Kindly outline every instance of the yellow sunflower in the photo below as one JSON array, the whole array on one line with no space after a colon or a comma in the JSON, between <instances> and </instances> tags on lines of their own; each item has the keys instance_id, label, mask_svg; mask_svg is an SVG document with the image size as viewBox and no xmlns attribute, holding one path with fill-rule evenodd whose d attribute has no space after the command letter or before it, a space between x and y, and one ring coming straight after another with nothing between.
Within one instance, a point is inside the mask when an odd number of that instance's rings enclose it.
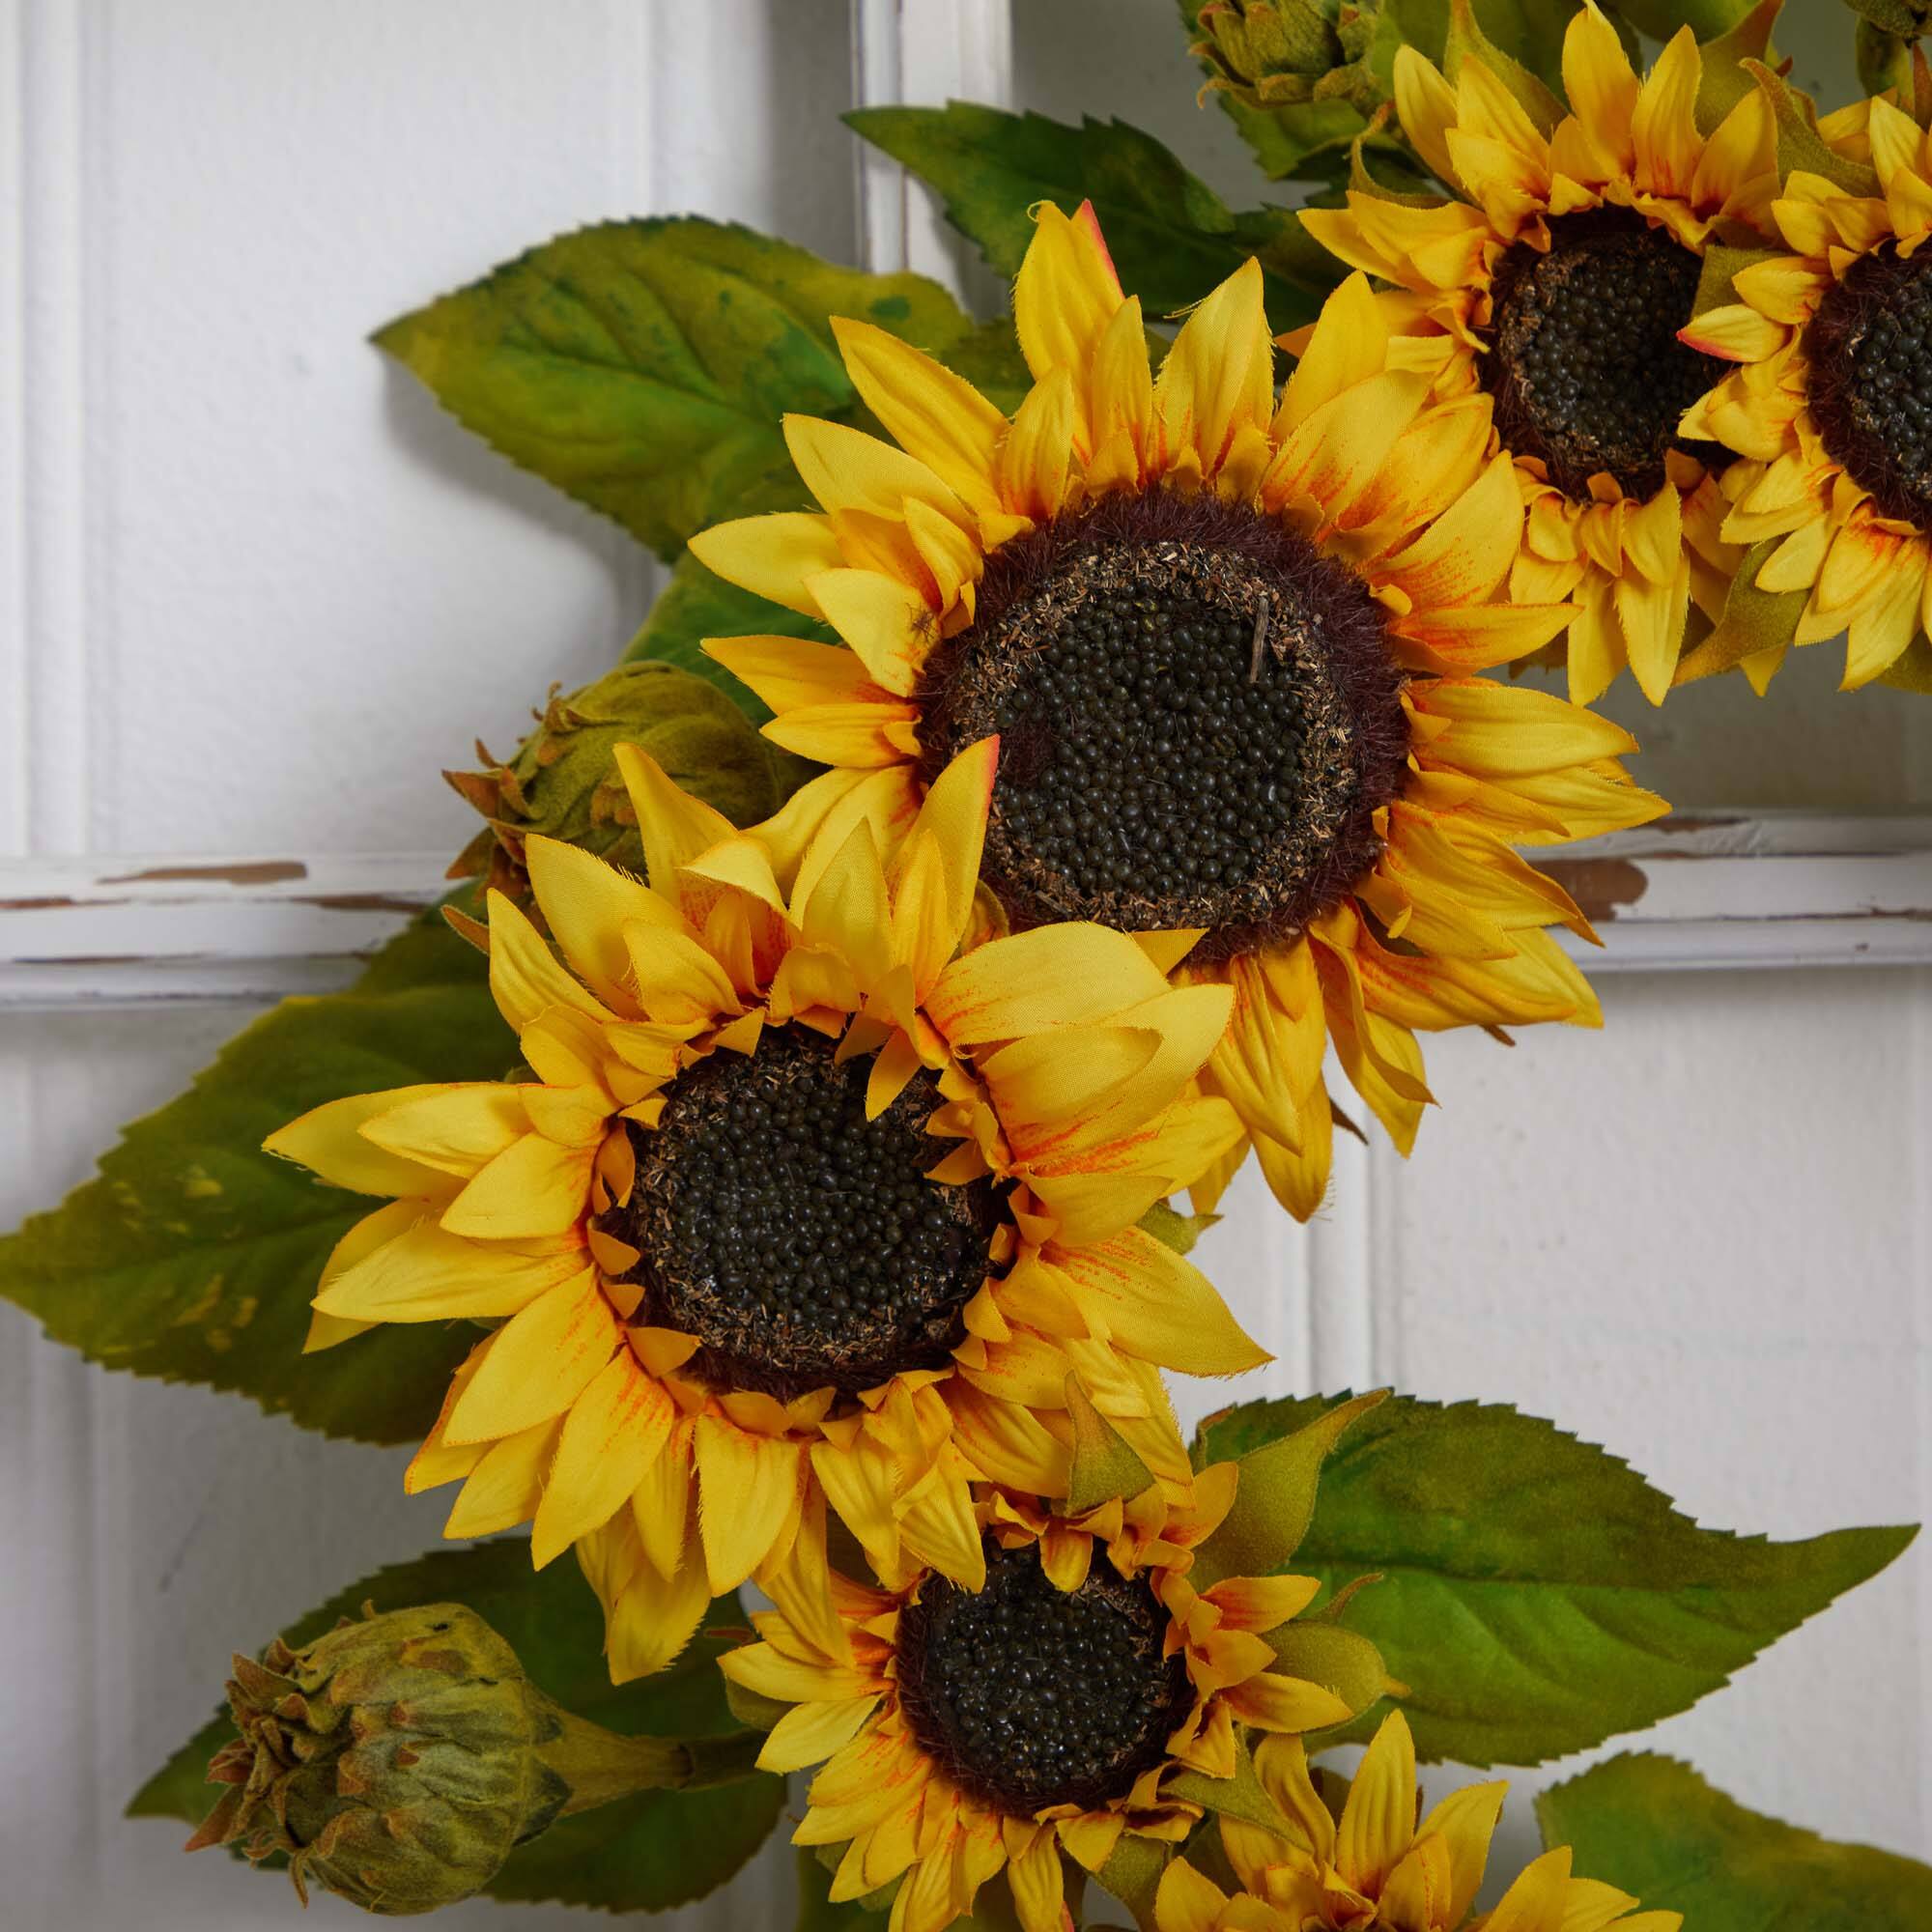
<instances>
[{"instance_id":1,"label":"yellow sunflower","mask_svg":"<svg viewBox=\"0 0 1932 1932\"><path fill-rule=\"evenodd\" d=\"M1765 593L1796 593L1771 629L1738 632L1744 668L1761 694L1789 648L1848 634L1843 688L1854 689L1889 672L1932 622L1932 427L1925 405L1932 388L1932 251L1920 253L1932 226L1932 139L1912 116L1881 97L1821 123L1816 171L1791 171L1770 210L1783 247L1739 269L1731 281L1736 299L1708 308L1682 332L1687 343L1736 367L1685 416L1685 434L1714 438L1747 458L1726 478L1725 538L1749 547L1740 583ZM1727 668L1732 650L1686 662L1689 675Z\"/></svg>"},{"instance_id":2,"label":"yellow sunflower","mask_svg":"<svg viewBox=\"0 0 1932 1932\"><path fill-rule=\"evenodd\" d=\"M1204 1469L1188 1505L1171 1503L1158 1486L1070 1517L995 1494L981 1502L987 1573L977 1590L927 1573L895 1592L833 1578L842 1641L832 1647L782 1612L753 1616L760 1639L720 1660L727 1678L761 1698L791 1706L774 1727L758 1762L782 1773L829 1759L813 1780L795 1843L845 1848L830 1894L835 1901L863 1897L897 1881L890 1932L934 1932L972 1911L979 1888L1005 1867L1024 1932L1063 1932L1065 1856L1106 1882L1124 1838L1159 1851L1185 1840L1209 1805L1254 1802L1253 1767L1240 1727L1289 1734L1343 1722L1389 1688L1377 1660L1350 1698L1280 1666L1299 1655L1297 1618L1320 1590L1317 1579L1281 1574L1256 1577L1189 1573L1236 1498L1238 1464ZM1320 1634L1352 1635L1325 1623Z\"/></svg>"},{"instance_id":3,"label":"yellow sunflower","mask_svg":"<svg viewBox=\"0 0 1932 1932\"><path fill-rule=\"evenodd\" d=\"M1044 928L954 956L970 923L997 743L965 752L936 781L889 869L863 825L814 847L781 894L764 845L676 787L633 747L616 754L645 841L649 885L566 843L529 839L531 889L562 959L511 901L492 894L487 937L494 998L519 1035L528 1078L398 1090L327 1103L267 1143L338 1186L396 1197L346 1236L324 1272L313 1348L379 1322L471 1320L497 1324L466 1360L408 1481L412 1491L463 1479L446 1533L479 1537L529 1520L539 1565L574 1545L608 1611L611 1672L620 1680L662 1666L681 1648L712 1597L754 1576L803 1625L827 1636L825 1507L829 1499L887 1579L926 1568L974 1583L983 1572L970 1482L980 1477L1065 1492L1073 1383L1154 1473L1184 1495L1191 1478L1157 1372L1233 1373L1264 1360L1196 1269L1134 1223L1239 1138L1231 1109L1189 1089L1228 1019L1226 988L1173 988L1132 941L1092 925Z\"/></svg>"},{"instance_id":4,"label":"yellow sunflower","mask_svg":"<svg viewBox=\"0 0 1932 1932\"><path fill-rule=\"evenodd\" d=\"M1470 1918L1507 1785L1499 1781L1467 1787L1440 1802L1419 1824L1414 1744L1399 1711L1383 1720L1351 1781L1310 1772L1299 1737L1267 1738L1254 1755L1260 1780L1292 1828L1287 1836L1223 1818L1222 1844L1244 1890L1232 1899L1194 1866L1178 1860L1163 1874L1156 1903L1157 1932L1675 1932L1683 1916L1667 1910L1631 1914L1639 1901L1604 1883L1572 1877L1569 1848L1553 1848L1525 1867L1491 1913Z\"/></svg>"},{"instance_id":5,"label":"yellow sunflower","mask_svg":"<svg viewBox=\"0 0 1932 1932\"><path fill-rule=\"evenodd\" d=\"M1360 273L1335 294L1278 402L1260 268L1249 262L1192 312L1153 378L1138 301L1122 294L1092 212L1043 209L1014 291L1016 330L1036 383L1010 422L961 378L875 327L835 323L852 381L897 445L822 420L787 418L789 447L821 510L733 521L692 546L719 575L831 624L839 644L767 636L709 641L707 648L772 705L771 739L830 766L765 827L781 873L813 834L868 821L890 847L903 837L934 774L970 743L1003 735L982 875L1012 927L1077 917L1130 932L1179 980L1232 987L1236 1015L1204 1084L1232 1101L1279 1199L1305 1218L1325 1191L1332 1137L1325 1046L1406 1152L1428 1098L1414 1030L1600 1019L1591 990L1545 927L1590 931L1572 899L1512 849L1645 822L1664 809L1614 761L1634 744L1622 729L1549 696L1471 674L1545 645L1570 618L1567 604L1514 605L1501 596L1524 516L1509 458L1491 455L1488 398L1431 399L1427 375L1392 365L1391 328ZM1196 1193L1209 1202L1242 1157L1237 1150Z\"/></svg>"},{"instance_id":6,"label":"yellow sunflower","mask_svg":"<svg viewBox=\"0 0 1932 1932\"><path fill-rule=\"evenodd\" d=\"M1698 112L1703 69L1694 34L1683 28L1640 82L1613 28L1591 0L1566 33L1562 71L1571 112L1519 68L1509 77L1477 54L1465 55L1451 81L1410 47L1399 50L1394 69L1396 108L1415 149L1463 198L1422 207L1358 183L1343 211L1307 210L1306 228L1342 259L1394 285L1380 298L1395 342L1391 364L1427 373L1435 397L1491 396L1498 446L1512 457L1528 512L1509 579L1513 596L1534 605L1575 599L1568 647L1570 697L1592 703L1628 665L1652 703L1663 701L1684 645L1691 602L1713 622L1720 614L1733 555L1719 533L1726 507L1708 464L1722 468L1728 454L1682 441L1678 419L1719 372L1676 335L1690 316L1706 246L1714 241L1762 240L1763 211L1775 187L1774 118L1763 95L1751 88L1707 131Z\"/></svg>"}]
</instances>

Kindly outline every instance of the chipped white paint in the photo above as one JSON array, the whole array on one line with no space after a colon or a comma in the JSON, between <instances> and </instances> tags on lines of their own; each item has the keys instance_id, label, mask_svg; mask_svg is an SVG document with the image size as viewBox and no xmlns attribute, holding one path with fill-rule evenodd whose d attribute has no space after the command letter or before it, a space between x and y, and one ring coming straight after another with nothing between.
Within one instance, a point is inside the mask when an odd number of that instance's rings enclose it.
<instances>
[{"instance_id":1,"label":"chipped white paint","mask_svg":"<svg viewBox=\"0 0 1932 1932\"><path fill-rule=\"evenodd\" d=\"M473 444L360 341L375 323L558 228L617 213L696 209L778 229L830 255L934 271L984 297L937 213L837 127L853 100L985 99L1151 125L1236 200L1259 199L1246 159L1216 115L1196 113L1169 0L723 0L675 10L629 0L348 0L327 11L213 0L0 0L0 1225L60 1198L127 1118L161 1103L271 996L342 984L358 954L437 892L467 814L432 777L479 735L501 746L550 679L591 675L636 624L653 573L628 543ZM1179 1390L1187 1416L1242 1395L1393 1379L1428 1395L1514 1400L1628 1454L1704 1518L1782 1535L1925 1513L1932 1496L1932 1356L1926 1325L1927 977L1823 968L1928 959L1932 825L1867 816L1878 806L1932 808L1932 714L1879 692L1836 698L1822 646L1753 705L1697 689L1661 714L1616 700L1654 753L1642 775L1677 800L1804 805L1805 815L1711 813L1598 847L1577 889L1603 901L1605 1035L1531 1029L1510 1052L1476 1035L1429 1042L1434 1109L1412 1162L1343 1140L1332 1199L1310 1229L1289 1226L1245 1175L1200 1256L1277 1362L1241 1383ZM0 1309L0 1631L33 1664L0 1686L0 1851L6 1932L246 1932L297 1923L292 1898L117 1812L132 1785L206 1715L227 1659L357 1574L433 1542L440 1508L400 1494L400 1455L321 1443L229 1398L102 1376ZM1932 1849L1932 1565L1919 1553L1659 1736L1755 1803L1921 1855ZM673 1918L682 1932L786 1923L787 1858L779 1848L720 1899ZM460 1929L582 1925L574 1912L475 1906L442 1921ZM1803 80L1839 22L1792 8Z\"/></svg>"}]
</instances>

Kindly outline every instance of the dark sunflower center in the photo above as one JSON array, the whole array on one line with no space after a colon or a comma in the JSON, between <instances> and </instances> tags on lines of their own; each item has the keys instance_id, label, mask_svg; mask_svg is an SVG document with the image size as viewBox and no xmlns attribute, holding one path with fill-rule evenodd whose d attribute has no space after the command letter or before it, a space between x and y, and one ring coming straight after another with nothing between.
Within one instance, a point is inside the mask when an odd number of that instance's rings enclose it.
<instances>
[{"instance_id":1,"label":"dark sunflower center","mask_svg":"<svg viewBox=\"0 0 1932 1932\"><path fill-rule=\"evenodd\" d=\"M1664 454L1674 446L1705 459L1712 446L1680 441L1676 430L1683 413L1724 374L1724 365L1678 342L1677 331L1690 321L1701 269L1699 259L1631 211L1605 209L1551 219L1548 252L1519 242L1504 253L1493 279L1488 353L1480 361L1483 383L1494 398L1497 428L1507 450L1542 460L1550 482L1575 500L1587 500L1591 477L1607 471L1630 497L1650 497L1665 481Z\"/></svg>"},{"instance_id":2,"label":"dark sunflower center","mask_svg":"<svg viewBox=\"0 0 1932 1932\"><path fill-rule=\"evenodd\" d=\"M833 1043L809 1031L768 1028L753 1056L717 1052L675 1081L657 1129L629 1128L638 1167L630 1203L602 1216L601 1227L642 1254L630 1278L646 1288L635 1320L697 1336L694 1371L715 1388L760 1389L784 1399L831 1384L846 1394L877 1385L897 1372L942 1366L963 1335L963 1307L985 1279L998 1204L990 1181L942 1187L923 1178L952 1148L923 1130L940 1096L932 1077L921 1072L879 1119L867 1122L864 1102L870 1058L835 1065Z\"/></svg>"},{"instance_id":3,"label":"dark sunflower center","mask_svg":"<svg viewBox=\"0 0 1932 1932\"><path fill-rule=\"evenodd\" d=\"M1827 294L1807 329L1804 348L1811 367L1811 406L1828 451L1873 498L1883 513L1932 531L1932 249L1903 259L1890 244L1860 259Z\"/></svg>"},{"instance_id":4,"label":"dark sunflower center","mask_svg":"<svg viewBox=\"0 0 1932 1932\"><path fill-rule=\"evenodd\" d=\"M1037 1545L1007 1552L988 1540L986 1587L976 1594L936 1577L923 1584L919 1601L899 1616L896 1656L901 1704L918 1742L968 1794L1004 1811L1028 1814L1058 1804L1091 1807L1125 1797L1139 1776L1162 1761L1170 1734L1188 1713L1192 1692L1183 1656L1162 1655L1169 1617L1144 1579L1124 1580L1097 1551L1088 1579L1072 1593L1059 1591L1041 1570Z\"/></svg>"},{"instance_id":5,"label":"dark sunflower center","mask_svg":"<svg viewBox=\"0 0 1932 1932\"><path fill-rule=\"evenodd\" d=\"M1381 611L1359 578L1295 533L1246 509L1157 493L1114 498L995 552L980 589L975 624L932 654L923 689L922 760L928 779L963 747L997 732L1002 746L982 872L1018 923L1093 919L1122 930L1208 927L1203 950L1226 956L1264 938L1300 928L1373 864L1380 846L1371 819L1399 790L1408 736Z\"/></svg>"}]
</instances>

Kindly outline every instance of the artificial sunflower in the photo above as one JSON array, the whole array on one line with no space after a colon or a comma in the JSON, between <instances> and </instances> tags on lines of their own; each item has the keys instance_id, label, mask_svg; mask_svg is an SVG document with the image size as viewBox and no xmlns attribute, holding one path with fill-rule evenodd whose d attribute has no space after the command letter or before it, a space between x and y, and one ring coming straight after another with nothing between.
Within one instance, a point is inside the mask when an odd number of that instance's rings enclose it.
<instances>
[{"instance_id":1,"label":"artificial sunflower","mask_svg":"<svg viewBox=\"0 0 1932 1932\"><path fill-rule=\"evenodd\" d=\"M686 794L633 747L617 752L648 857L648 886L576 847L533 836L525 846L533 895L562 959L509 899L493 893L487 937L493 995L520 1037L529 1078L396 1090L325 1104L267 1143L336 1185L397 1197L346 1235L324 1272L312 1347L339 1342L372 1322L471 1319L497 1324L466 1360L408 1480L412 1491L464 1480L446 1533L482 1536L531 1519L539 1565L573 1545L607 1608L611 1669L619 1681L663 1665L681 1648L712 1597L753 1576L809 1629L824 1624L827 1499L886 1578L926 1568L977 1584L983 1563L969 1484L980 1476L1065 1493L1071 1384L1179 1494L1191 1480L1157 1372L1231 1373L1264 1361L1199 1271L1134 1223L1239 1138L1232 1110L1188 1089L1228 1019L1225 988L1173 988L1132 941L1091 925L1046 928L954 956L971 922L996 744L966 752L935 782L890 871L862 826L813 849L784 895L763 844Z\"/></svg>"},{"instance_id":2,"label":"artificial sunflower","mask_svg":"<svg viewBox=\"0 0 1932 1932\"><path fill-rule=\"evenodd\" d=\"M1745 457L1727 479L1726 538L1749 548L1740 585L1787 595L1781 620L1739 633L1743 668L1761 694L1790 647L1848 634L1843 688L1857 688L1889 672L1932 622L1932 252L1920 252L1932 226L1932 140L1916 118L1881 97L1821 123L1817 171L1791 171L1770 210L1784 247L1738 269L1730 284L1736 298L1706 309L1683 331L1686 342L1734 367L1685 417L1685 434L1713 437ZM1686 670L1725 668L1729 652Z\"/></svg>"},{"instance_id":3,"label":"artificial sunflower","mask_svg":"<svg viewBox=\"0 0 1932 1932\"><path fill-rule=\"evenodd\" d=\"M1570 111L1527 76L1468 52L1450 79L1406 45L1395 57L1396 106L1410 142L1460 198L1427 206L1382 194L1361 176L1344 210L1307 210L1304 225L1337 256L1393 285L1380 298L1395 342L1391 364L1426 372L1435 398L1490 396L1498 446L1512 458L1528 512L1509 577L1512 595L1535 606L1575 599L1568 642L1569 693L1577 703L1594 702L1627 665L1653 704L1663 701L1684 647L1691 604L1713 622L1720 615L1735 554L1720 535L1726 505L1716 479L1730 454L1680 432L1680 417L1721 370L1677 333L1690 318L1706 248L1715 240L1759 242L1776 177L1774 115L1763 95L1749 87L1712 127L1699 119L1702 60L1691 29L1679 31L1641 82L1596 0L1588 0L1567 29L1562 66Z\"/></svg>"},{"instance_id":4,"label":"artificial sunflower","mask_svg":"<svg viewBox=\"0 0 1932 1932\"><path fill-rule=\"evenodd\" d=\"M759 1763L787 1772L829 1759L812 1781L796 1843L844 1849L830 1894L835 1901L863 1897L897 1881L890 1932L934 1932L972 1911L979 1888L1005 1867L1024 1932L1063 1932L1065 1856L1105 1882L1124 1837L1176 1846L1250 1766L1239 1727L1294 1734L1345 1721L1388 1688L1378 1662L1350 1699L1282 1667L1278 1650L1296 1655L1292 1627L1321 1588L1315 1577L1190 1575L1236 1496L1240 1465L1223 1463L1200 1473L1189 1504L1174 1505L1157 1486L1069 1517L995 1493L981 1502L986 1576L977 1590L929 1573L894 1591L833 1578L841 1640L833 1647L781 1612L753 1616L760 1639L720 1659L727 1678L760 1697L791 1706L773 1727Z\"/></svg>"},{"instance_id":5,"label":"artificial sunflower","mask_svg":"<svg viewBox=\"0 0 1932 1932\"><path fill-rule=\"evenodd\" d=\"M1325 1045L1406 1152L1428 1098L1414 1030L1600 1018L1590 988L1544 927L1590 931L1574 901L1511 849L1644 822L1664 809L1614 762L1634 742L1619 728L1550 696L1471 674L1539 648L1564 628L1571 609L1499 599L1524 517L1509 459L1488 455L1490 402L1478 393L1432 401L1428 376L1392 365L1389 323L1359 273L1332 298L1278 404L1260 268L1249 262L1192 312L1152 378L1138 300L1122 294L1090 207L1071 218L1047 206L1015 283L1015 322L1036 384L1009 422L965 381L876 327L834 324L854 384L898 445L810 417L786 419L789 448L821 511L734 521L693 539L719 575L832 624L840 644L761 636L706 644L772 706L771 738L830 767L762 829L784 865L818 831L867 821L896 846L934 776L966 747L997 733L1005 746L989 819L982 875L1011 926L1080 918L1130 932L1179 980L1233 987L1236 1016L1203 1084L1233 1102L1278 1198L1305 1218L1323 1196L1332 1147ZM1240 1162L1238 1150L1196 1192L1205 1206Z\"/></svg>"},{"instance_id":6,"label":"artificial sunflower","mask_svg":"<svg viewBox=\"0 0 1932 1932\"><path fill-rule=\"evenodd\" d=\"M1287 1836L1223 1818L1222 1844L1244 1890L1232 1899L1193 1865L1178 1860L1164 1871L1156 1903L1157 1932L1677 1932L1683 1916L1669 1911L1633 1912L1639 1901L1601 1882L1572 1877L1569 1848L1552 1848L1521 1871L1491 1913L1470 1918L1507 1785L1493 1781L1455 1791L1420 1821L1414 1748L1406 1722L1397 1711L1382 1721L1352 1780L1310 1772L1299 1737L1268 1738L1255 1752L1257 1775L1292 1830Z\"/></svg>"}]
</instances>

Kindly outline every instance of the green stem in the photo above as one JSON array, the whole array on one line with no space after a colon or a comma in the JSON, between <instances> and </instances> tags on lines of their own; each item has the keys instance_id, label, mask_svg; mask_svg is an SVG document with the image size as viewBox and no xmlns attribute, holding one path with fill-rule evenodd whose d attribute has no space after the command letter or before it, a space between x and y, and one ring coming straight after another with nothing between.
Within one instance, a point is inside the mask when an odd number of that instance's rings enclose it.
<instances>
[{"instance_id":1,"label":"green stem","mask_svg":"<svg viewBox=\"0 0 1932 1932\"><path fill-rule=\"evenodd\" d=\"M686 1741L682 1747L688 1757L690 1767L685 1788L701 1788L734 1782L756 1773L758 1754L766 1740L762 1731L747 1730L717 1737L698 1738Z\"/></svg>"},{"instance_id":2,"label":"green stem","mask_svg":"<svg viewBox=\"0 0 1932 1932\"><path fill-rule=\"evenodd\" d=\"M1877 27L1868 18L1859 18L1854 36L1860 83L1872 96L1896 89L1910 107L1912 89L1911 47L1905 38Z\"/></svg>"}]
</instances>

